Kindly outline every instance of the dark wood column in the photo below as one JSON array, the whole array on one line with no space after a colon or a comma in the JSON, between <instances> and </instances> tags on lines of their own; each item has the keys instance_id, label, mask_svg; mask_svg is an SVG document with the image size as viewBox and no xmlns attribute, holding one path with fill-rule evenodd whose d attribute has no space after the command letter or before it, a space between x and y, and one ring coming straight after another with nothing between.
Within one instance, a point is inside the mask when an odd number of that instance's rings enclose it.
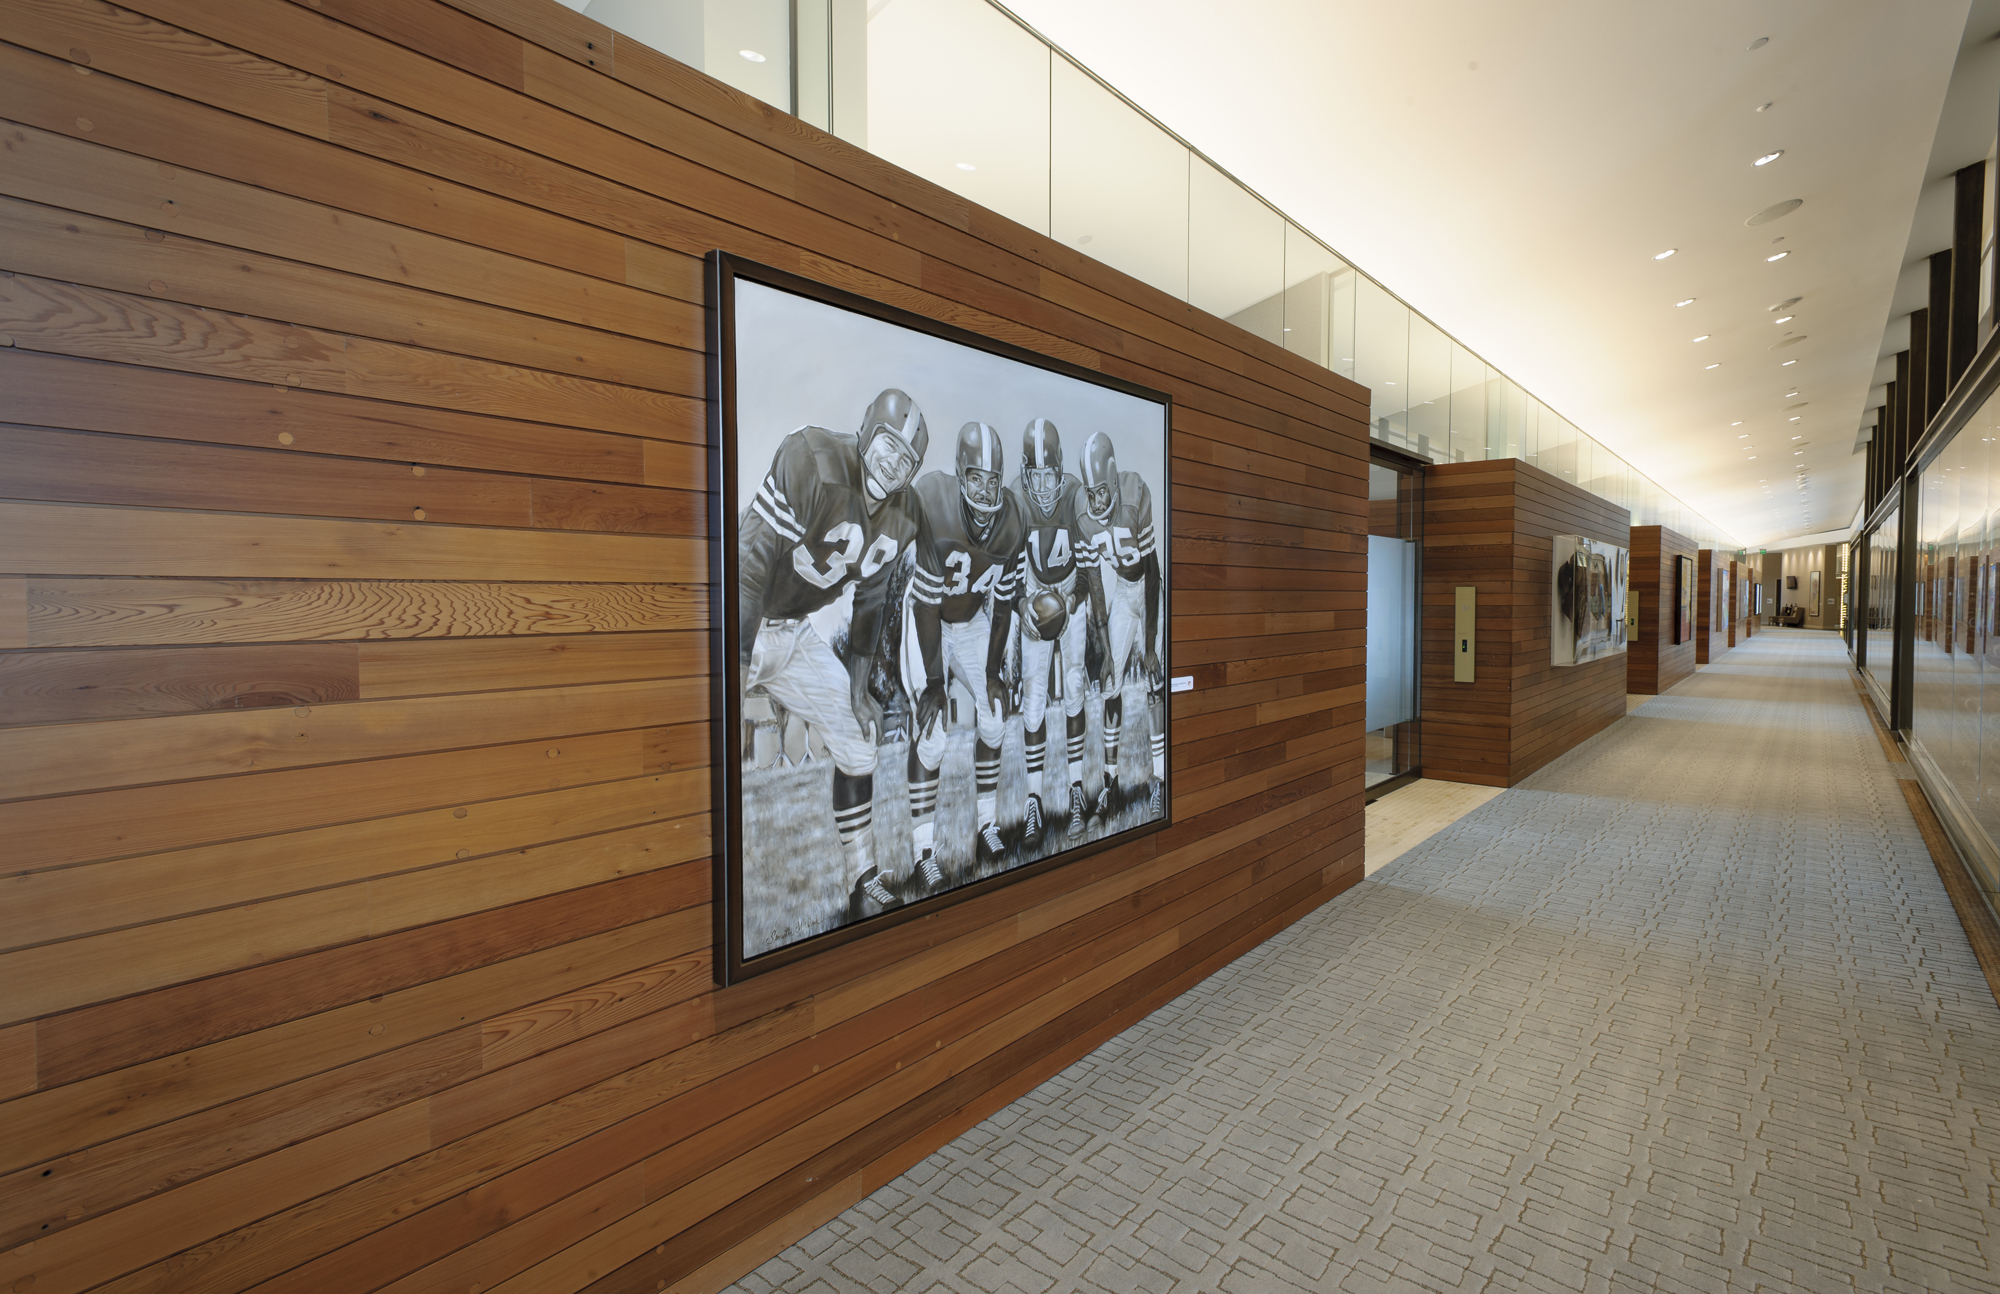
<instances>
[{"instance_id":1,"label":"dark wood column","mask_svg":"<svg viewBox=\"0 0 2000 1294\"><path fill-rule=\"evenodd\" d=\"M1951 326L1951 288L1953 253L1949 248L1929 256L1929 330L1925 369L1925 404L1924 415L1912 441L1920 439L1924 429L1942 408L1948 391L1948 362Z\"/></svg>"},{"instance_id":2,"label":"dark wood column","mask_svg":"<svg viewBox=\"0 0 2000 1294\"><path fill-rule=\"evenodd\" d=\"M1974 360L1978 342L1979 282L1986 166L1984 160L1960 169L1955 176L1954 229L1954 256L1951 275L1951 322L1948 355L1948 386L1955 385Z\"/></svg>"},{"instance_id":3,"label":"dark wood column","mask_svg":"<svg viewBox=\"0 0 2000 1294\"><path fill-rule=\"evenodd\" d=\"M1899 444L1898 469L1906 456L1910 445L1920 438L1931 413L1928 376L1932 351L1931 339L1933 314L1929 307L1911 312L1911 348L1906 352L1908 360L1907 384L1904 388L1907 402ZM1903 370L1899 368L1899 379L1905 377Z\"/></svg>"}]
</instances>

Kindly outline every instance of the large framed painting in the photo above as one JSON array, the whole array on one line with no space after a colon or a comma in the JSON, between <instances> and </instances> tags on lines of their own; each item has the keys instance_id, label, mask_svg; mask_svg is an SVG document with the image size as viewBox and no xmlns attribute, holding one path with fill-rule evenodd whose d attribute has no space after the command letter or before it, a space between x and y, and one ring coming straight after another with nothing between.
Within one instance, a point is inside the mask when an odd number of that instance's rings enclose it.
<instances>
[{"instance_id":1,"label":"large framed painting","mask_svg":"<svg viewBox=\"0 0 2000 1294\"><path fill-rule=\"evenodd\" d=\"M1551 661L1558 666L1578 665L1627 651L1626 601L1629 583L1629 549L1582 536L1557 536L1553 541L1553 564L1551 592Z\"/></svg>"},{"instance_id":2,"label":"large framed painting","mask_svg":"<svg viewBox=\"0 0 2000 1294\"><path fill-rule=\"evenodd\" d=\"M1676 556L1674 642L1678 644L1691 641L1695 636L1697 584L1694 557L1686 555Z\"/></svg>"},{"instance_id":3,"label":"large framed painting","mask_svg":"<svg viewBox=\"0 0 2000 1294\"><path fill-rule=\"evenodd\" d=\"M709 258L715 559L717 974L724 984L775 968L1164 827L1169 821L1170 507L1168 395L718 251Z\"/></svg>"}]
</instances>

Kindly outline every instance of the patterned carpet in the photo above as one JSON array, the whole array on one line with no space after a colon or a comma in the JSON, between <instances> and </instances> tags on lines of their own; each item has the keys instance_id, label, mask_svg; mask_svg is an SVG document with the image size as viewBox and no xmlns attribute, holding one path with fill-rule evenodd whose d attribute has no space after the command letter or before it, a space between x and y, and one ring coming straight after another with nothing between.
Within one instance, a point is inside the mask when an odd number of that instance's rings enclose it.
<instances>
[{"instance_id":1,"label":"patterned carpet","mask_svg":"<svg viewBox=\"0 0 2000 1294\"><path fill-rule=\"evenodd\" d=\"M1834 635L1772 630L1737 649L1516 788L1493 799L962 1137L738 1283L748 1294L891 1294L1388 1290L2000 1290L2000 1012L1986 987L1860 703Z\"/></svg>"}]
</instances>

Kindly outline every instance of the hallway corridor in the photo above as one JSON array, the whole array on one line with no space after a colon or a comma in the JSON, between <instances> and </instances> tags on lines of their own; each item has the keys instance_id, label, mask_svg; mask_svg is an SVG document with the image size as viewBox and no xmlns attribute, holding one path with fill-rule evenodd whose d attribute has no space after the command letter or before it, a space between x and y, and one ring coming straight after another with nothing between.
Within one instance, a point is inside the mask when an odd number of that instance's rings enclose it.
<instances>
[{"instance_id":1,"label":"hallway corridor","mask_svg":"<svg viewBox=\"0 0 2000 1294\"><path fill-rule=\"evenodd\" d=\"M1449 827L963 1136L732 1287L753 1294L887 1294L1387 1290L2000 1290L2000 1016L1831 634L1776 631L1761 635Z\"/></svg>"}]
</instances>

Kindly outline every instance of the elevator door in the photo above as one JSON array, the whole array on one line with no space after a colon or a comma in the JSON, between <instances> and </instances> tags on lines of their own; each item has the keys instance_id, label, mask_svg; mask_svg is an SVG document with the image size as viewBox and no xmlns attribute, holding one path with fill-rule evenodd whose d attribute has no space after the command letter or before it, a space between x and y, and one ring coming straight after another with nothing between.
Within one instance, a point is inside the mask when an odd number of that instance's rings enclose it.
<instances>
[{"instance_id":1,"label":"elevator door","mask_svg":"<svg viewBox=\"0 0 2000 1294\"><path fill-rule=\"evenodd\" d=\"M1420 764L1419 656L1420 652L1420 541L1422 473L1419 467L1378 456L1369 466L1369 521L1367 545L1367 604L1365 719L1365 786L1374 793L1418 775Z\"/></svg>"}]
</instances>

